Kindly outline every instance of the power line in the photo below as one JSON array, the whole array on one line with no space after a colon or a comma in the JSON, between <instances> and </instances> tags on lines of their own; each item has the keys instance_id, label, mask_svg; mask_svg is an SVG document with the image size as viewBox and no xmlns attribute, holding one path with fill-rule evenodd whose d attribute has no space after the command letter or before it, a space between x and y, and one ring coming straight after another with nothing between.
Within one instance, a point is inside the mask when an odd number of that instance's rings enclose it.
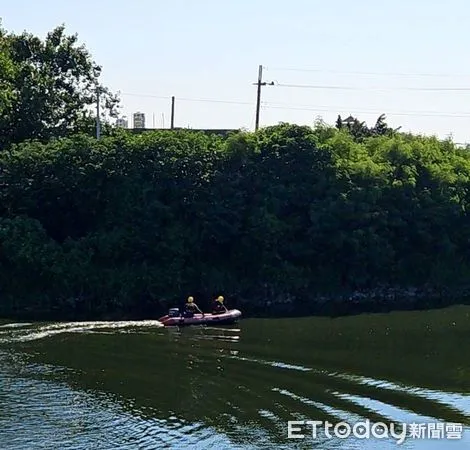
<instances>
[{"instance_id":1,"label":"power line","mask_svg":"<svg viewBox=\"0 0 470 450\"><path fill-rule=\"evenodd\" d=\"M296 104L277 102L261 102L261 106L265 109L278 109L285 110L335 112L348 110L357 113L365 113L382 114L385 110L378 110L363 108L342 107L323 105L316 105ZM449 112L429 111L424 110L420 111L408 111L386 112L387 115L442 117L453 117L457 118L470 117L470 112ZM200 102L241 105L247 105L252 106L252 102L229 100L225 100L202 98L176 97L176 100L181 101ZM160 96L152 94L144 94L122 93L122 95L143 97L165 99L171 100L173 96Z\"/></svg>"},{"instance_id":2,"label":"power line","mask_svg":"<svg viewBox=\"0 0 470 450\"><path fill-rule=\"evenodd\" d=\"M177 97L178 100L185 101L201 102L214 103L236 104L241 105L248 105L252 106L253 102L242 101L222 100L214 99L194 98L181 97Z\"/></svg>"},{"instance_id":3,"label":"power line","mask_svg":"<svg viewBox=\"0 0 470 450\"><path fill-rule=\"evenodd\" d=\"M281 102L264 102L264 106L269 107L280 107L284 106L288 107L309 108L321 109L332 110L343 110L347 109L355 111L378 113L377 109L364 108L360 107L349 107L345 108L344 106L326 105L297 104ZM463 111L445 112L426 110L411 110L399 112L403 113L420 115L425 114L434 115L453 115L470 116L470 111Z\"/></svg>"},{"instance_id":4,"label":"power line","mask_svg":"<svg viewBox=\"0 0 470 450\"><path fill-rule=\"evenodd\" d=\"M470 113L466 114L440 113L435 113L431 112L427 113L423 112L422 113L404 112L384 112L384 110L358 110L350 108L348 110L354 111L355 113L370 114L380 114L385 113L391 116L399 116L438 117L468 118L470 118ZM329 109L320 107L300 107L278 106L268 106L262 106L269 109L294 110L300 111L325 112L329 112L338 113L338 110L346 110L343 108L339 108L334 110L330 108Z\"/></svg>"},{"instance_id":5,"label":"power line","mask_svg":"<svg viewBox=\"0 0 470 450\"><path fill-rule=\"evenodd\" d=\"M373 87L362 87L346 86L324 85L308 85L296 84L277 83L273 86L281 87L294 88L319 89L336 90L365 90L392 91L396 90L413 91L470 91L470 87L432 87L428 88L422 87L423 88L415 87L391 87L387 88Z\"/></svg>"},{"instance_id":6,"label":"power line","mask_svg":"<svg viewBox=\"0 0 470 450\"><path fill-rule=\"evenodd\" d=\"M348 71L334 70L314 68L303 68L281 67L264 67L266 70L295 72L318 73L333 73L338 74L357 75L380 76L393 76L416 77L442 77L446 78L453 77L464 77L466 78L470 77L470 74L457 74L443 73L439 74L425 73L407 73L399 72L395 73L391 72L376 72L354 71Z\"/></svg>"},{"instance_id":7,"label":"power line","mask_svg":"<svg viewBox=\"0 0 470 450\"><path fill-rule=\"evenodd\" d=\"M151 94L144 94L132 93L120 92L120 95L128 96L141 97L145 97L163 99L171 99L171 96L162 96Z\"/></svg>"},{"instance_id":8,"label":"power line","mask_svg":"<svg viewBox=\"0 0 470 450\"><path fill-rule=\"evenodd\" d=\"M227 100L210 99L204 98L197 98L179 97L175 97L179 101L205 102L210 103L219 103L247 105L251 105L254 103L252 102L237 101ZM149 98L168 99L168 100L172 99L172 96L161 96L150 94L145 94L125 93L120 94L126 96L147 97Z\"/></svg>"}]
</instances>

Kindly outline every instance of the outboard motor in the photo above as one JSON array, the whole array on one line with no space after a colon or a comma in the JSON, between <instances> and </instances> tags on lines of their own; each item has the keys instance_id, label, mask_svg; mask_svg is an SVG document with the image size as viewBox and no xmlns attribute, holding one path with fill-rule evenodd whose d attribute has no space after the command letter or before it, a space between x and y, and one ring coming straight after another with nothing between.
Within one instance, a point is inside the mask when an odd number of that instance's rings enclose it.
<instances>
[{"instance_id":1,"label":"outboard motor","mask_svg":"<svg viewBox=\"0 0 470 450\"><path fill-rule=\"evenodd\" d=\"M180 317L180 312L179 308L170 308L168 313L169 317Z\"/></svg>"}]
</instances>

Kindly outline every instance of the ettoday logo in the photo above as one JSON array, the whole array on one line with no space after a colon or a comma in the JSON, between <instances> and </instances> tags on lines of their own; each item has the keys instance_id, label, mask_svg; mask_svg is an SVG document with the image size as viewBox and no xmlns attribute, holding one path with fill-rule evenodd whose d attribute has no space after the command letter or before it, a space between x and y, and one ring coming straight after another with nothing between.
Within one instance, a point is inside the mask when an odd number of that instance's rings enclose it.
<instances>
[{"instance_id":1,"label":"ettoday logo","mask_svg":"<svg viewBox=\"0 0 470 450\"><path fill-rule=\"evenodd\" d=\"M459 423L399 423L401 424L378 422L372 423L369 419L352 424L345 422L341 422L334 424L327 421L288 421L288 439L304 439L308 436L307 432L314 439L318 438L321 431L329 439L335 438L340 439L354 438L359 439L395 439L397 444L403 444L407 438L414 439L462 439L463 425Z\"/></svg>"}]
</instances>

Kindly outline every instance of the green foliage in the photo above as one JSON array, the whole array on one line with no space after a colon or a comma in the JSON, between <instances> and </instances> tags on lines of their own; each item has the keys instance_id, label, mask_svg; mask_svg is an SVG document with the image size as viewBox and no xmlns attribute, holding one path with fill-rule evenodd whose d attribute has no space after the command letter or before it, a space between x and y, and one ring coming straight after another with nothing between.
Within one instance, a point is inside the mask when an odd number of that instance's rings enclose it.
<instances>
[{"instance_id":1,"label":"green foliage","mask_svg":"<svg viewBox=\"0 0 470 450\"><path fill-rule=\"evenodd\" d=\"M14 96L13 83L15 76L15 67L11 58L11 57L5 35L5 31L1 27L1 21L0 24L0 117L3 117L11 107Z\"/></svg>"},{"instance_id":2,"label":"green foliage","mask_svg":"<svg viewBox=\"0 0 470 450\"><path fill-rule=\"evenodd\" d=\"M48 34L44 40L25 32L19 35L0 30L0 150L7 148L12 144L31 139L45 141L79 132L93 131L94 123L92 105L96 104L96 91L100 90L103 118L105 114L115 115L118 102L117 97L98 83L101 68L93 61L91 56L83 45L79 45L77 35L66 35L64 26L58 26Z\"/></svg>"},{"instance_id":3,"label":"green foliage","mask_svg":"<svg viewBox=\"0 0 470 450\"><path fill-rule=\"evenodd\" d=\"M377 120L375 125L370 128L366 126L365 122L362 122L357 119L350 116L344 120L339 115L336 122L336 128L340 130L345 130L353 136L356 140L361 142L368 137L379 136L393 136L401 127L394 129L388 126L385 121L386 116L383 113Z\"/></svg>"},{"instance_id":4,"label":"green foliage","mask_svg":"<svg viewBox=\"0 0 470 450\"><path fill-rule=\"evenodd\" d=\"M266 301L289 298L306 307L320 294L371 288L383 284L443 287L468 281L470 229L468 225L470 164L470 154L454 146L451 141L382 131L361 140L348 131L320 124L313 128L282 124L251 133L239 133L225 138L184 130L134 134L119 131L98 141L83 134L47 143L30 142L17 145L0 155L0 313L31 311L36 314L57 311L71 315L155 314L192 292L203 302L222 292L232 299L251 299L244 311L263 309Z\"/></svg>"}]
</instances>

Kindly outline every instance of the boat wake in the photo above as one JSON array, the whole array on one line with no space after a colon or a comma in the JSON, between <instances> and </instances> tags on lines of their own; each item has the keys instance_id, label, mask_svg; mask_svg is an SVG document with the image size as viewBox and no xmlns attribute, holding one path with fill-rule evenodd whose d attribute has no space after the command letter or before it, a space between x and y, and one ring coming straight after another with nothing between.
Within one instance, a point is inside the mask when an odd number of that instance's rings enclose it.
<instances>
[{"instance_id":1,"label":"boat wake","mask_svg":"<svg viewBox=\"0 0 470 450\"><path fill-rule=\"evenodd\" d=\"M48 324L1 324L0 341L25 343L0 348L0 423L5 440L14 442L16 449L30 449L39 440L46 446L69 450L129 448L219 448L251 450L261 448L300 449L307 448L349 450L399 449L395 438L363 440L332 438L321 432L314 438L306 427L304 440L288 439L287 423L293 420L356 424L365 422L404 425L410 430L413 424L440 426L459 424L463 427L461 439L456 440L407 437L401 448L417 450L467 449L470 443L470 396L465 384L449 383L455 377L467 374L464 358L450 374L442 369L447 381L435 382L410 376L411 368L389 374L384 370L388 361L371 365L364 362L371 354L357 354L356 367L350 367L338 358L329 360L298 337L279 332L251 330L246 323L238 327L199 326L189 327L165 327L155 321L75 322ZM96 333L120 335L118 339L97 337ZM83 334L73 339L62 338L67 334Z\"/></svg>"},{"instance_id":2,"label":"boat wake","mask_svg":"<svg viewBox=\"0 0 470 450\"><path fill-rule=\"evenodd\" d=\"M114 334L118 332L135 332L142 329L146 329L162 328L163 326L159 321L153 320L144 320L142 321L100 321L78 322L69 322L48 324L40 325L28 323L13 323L0 326L0 343L4 343L25 342L38 340L65 333L85 333L108 332Z\"/></svg>"}]
</instances>

